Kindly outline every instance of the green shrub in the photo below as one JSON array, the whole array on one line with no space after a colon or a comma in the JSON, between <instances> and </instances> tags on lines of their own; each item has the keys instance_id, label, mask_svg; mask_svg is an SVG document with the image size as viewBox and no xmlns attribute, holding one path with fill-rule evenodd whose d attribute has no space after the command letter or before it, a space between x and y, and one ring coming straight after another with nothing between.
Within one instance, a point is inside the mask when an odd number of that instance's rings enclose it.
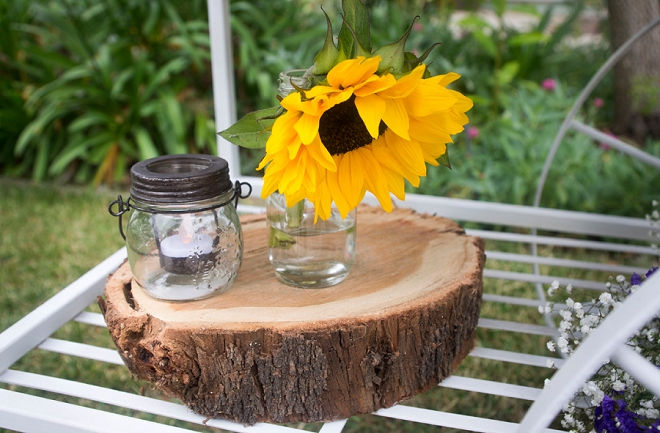
<instances>
[{"instance_id":1,"label":"green shrub","mask_svg":"<svg viewBox=\"0 0 660 433\"><path fill-rule=\"evenodd\" d=\"M466 134L459 135L455 144L449 146L452 171L442 167L431 167L416 192L427 194L517 204L532 205L541 171L554 137L577 95L559 85L554 92L544 90L536 83L522 81L507 92L505 111L500 116L491 118L483 124L471 123L471 127L479 129L479 136L469 141ZM541 206L554 208L633 216L639 217L644 215L650 202L658 198L656 185L660 179L660 172L654 168L615 151L609 150L583 135L569 131L562 142L552 165L543 191ZM645 149L652 154L660 156L660 142L650 142ZM586 115L594 114L585 108Z\"/></svg>"},{"instance_id":2,"label":"green shrub","mask_svg":"<svg viewBox=\"0 0 660 433\"><path fill-rule=\"evenodd\" d=\"M22 174L29 168L34 179L39 180L63 176L85 182L93 180L95 184L121 179L131 162L166 153L215 152L215 128L210 117L209 81L207 75L209 56L208 27L205 2L198 0L176 8L173 1L114 0L100 3L90 0L42 1L29 3L28 14L14 14L10 29L13 38L22 44L9 65L20 78L21 70L44 71L10 83L25 99L24 114L29 119L13 147L13 155L22 169L15 173ZM8 165L6 152L2 161L3 168Z\"/></svg>"}]
</instances>

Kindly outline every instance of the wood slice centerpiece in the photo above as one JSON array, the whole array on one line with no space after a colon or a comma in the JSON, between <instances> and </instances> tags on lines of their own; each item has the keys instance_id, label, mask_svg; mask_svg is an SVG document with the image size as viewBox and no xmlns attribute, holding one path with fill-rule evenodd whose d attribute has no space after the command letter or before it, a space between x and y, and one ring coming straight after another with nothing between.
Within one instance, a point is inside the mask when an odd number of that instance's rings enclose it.
<instances>
[{"instance_id":1,"label":"wood slice centerpiece","mask_svg":"<svg viewBox=\"0 0 660 433\"><path fill-rule=\"evenodd\" d=\"M107 280L104 299L98 298L110 332L128 369L138 377L151 381L157 388L179 399L196 413L251 424L260 421L285 422L297 421L308 422L339 419L388 407L437 385L455 369L473 347L481 302L484 257L482 239L467 236L461 227L449 220L399 208L390 213L364 205L358 209L357 262L346 279L334 287L319 289L296 289L277 281L268 259L265 215L242 216L245 249L242 267L231 289L212 298L184 303L163 302L150 297L134 282L127 262Z\"/></svg>"}]
</instances>

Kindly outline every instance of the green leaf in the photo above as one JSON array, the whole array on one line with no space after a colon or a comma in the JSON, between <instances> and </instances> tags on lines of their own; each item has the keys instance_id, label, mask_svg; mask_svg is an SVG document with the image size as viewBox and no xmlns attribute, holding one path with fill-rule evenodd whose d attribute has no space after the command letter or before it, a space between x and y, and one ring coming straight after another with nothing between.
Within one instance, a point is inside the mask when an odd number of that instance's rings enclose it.
<instances>
[{"instance_id":1,"label":"green leaf","mask_svg":"<svg viewBox=\"0 0 660 433\"><path fill-rule=\"evenodd\" d=\"M41 181L45 178L47 170L47 165L49 157L49 137L44 135L39 137L37 141L37 153L35 161L33 168L32 178L37 181Z\"/></svg>"},{"instance_id":2,"label":"green leaf","mask_svg":"<svg viewBox=\"0 0 660 433\"><path fill-rule=\"evenodd\" d=\"M98 125L103 124L112 124L112 118L108 114L95 111L91 111L80 116L70 123L68 130L71 134L85 129L90 126Z\"/></svg>"},{"instance_id":3,"label":"green leaf","mask_svg":"<svg viewBox=\"0 0 660 433\"><path fill-rule=\"evenodd\" d=\"M356 57L360 56L365 57L370 57L371 53L369 49L365 48L359 40L353 28L348 23L344 23L349 30L353 36L353 41L352 48L353 46L351 57Z\"/></svg>"},{"instance_id":4,"label":"green leaf","mask_svg":"<svg viewBox=\"0 0 660 433\"><path fill-rule=\"evenodd\" d=\"M160 68L154 77L150 81L144 92L143 97L145 99L149 98L154 91L161 85L168 80L171 74L176 74L189 67L189 61L185 58L181 57L177 57L168 62L167 64Z\"/></svg>"},{"instance_id":5,"label":"green leaf","mask_svg":"<svg viewBox=\"0 0 660 433\"><path fill-rule=\"evenodd\" d=\"M367 10L360 0L342 0L343 18L343 23L339 35L339 46L343 53L345 58L352 58L354 52L358 50L354 45L354 41L357 40L367 52L371 52L371 44L369 15Z\"/></svg>"},{"instance_id":6,"label":"green leaf","mask_svg":"<svg viewBox=\"0 0 660 433\"><path fill-rule=\"evenodd\" d=\"M500 70L496 71L496 79L500 86L505 85L511 83L520 70L520 64L516 61L510 61L503 65L503 66Z\"/></svg>"},{"instance_id":7,"label":"green leaf","mask_svg":"<svg viewBox=\"0 0 660 433\"><path fill-rule=\"evenodd\" d=\"M136 127L134 133L135 138L140 154L140 159L144 160L158 156L160 156L148 132L142 127Z\"/></svg>"},{"instance_id":8,"label":"green leaf","mask_svg":"<svg viewBox=\"0 0 660 433\"><path fill-rule=\"evenodd\" d=\"M219 132L219 135L232 143L246 148L255 149L265 148L268 139L270 135L270 130L281 107L278 106L253 112L247 115L226 130Z\"/></svg>"},{"instance_id":9,"label":"green leaf","mask_svg":"<svg viewBox=\"0 0 660 433\"><path fill-rule=\"evenodd\" d=\"M402 37L396 42L380 47L374 52L374 56L379 55L381 56L382 60L379 65L377 73L381 74L387 71L394 74L402 74L410 71L410 64L406 61L405 43L412 29L412 28L417 16Z\"/></svg>"},{"instance_id":10,"label":"green leaf","mask_svg":"<svg viewBox=\"0 0 660 433\"><path fill-rule=\"evenodd\" d=\"M322 9L326 19L327 25L326 37L324 45L319 53L314 57L314 67L312 73L316 75L324 75L328 73L335 64L338 54L338 50L333 41L332 24L326 12Z\"/></svg>"},{"instance_id":11,"label":"green leaf","mask_svg":"<svg viewBox=\"0 0 660 433\"><path fill-rule=\"evenodd\" d=\"M484 33L480 31L476 31L472 34L476 40L487 53L489 55L493 58L496 58L498 55L498 50L496 45L492 38Z\"/></svg>"},{"instance_id":12,"label":"green leaf","mask_svg":"<svg viewBox=\"0 0 660 433\"><path fill-rule=\"evenodd\" d=\"M536 32L525 33L512 36L507 42L509 46L514 46L535 45L546 41L550 38L544 34L540 32Z\"/></svg>"},{"instance_id":13,"label":"green leaf","mask_svg":"<svg viewBox=\"0 0 660 433\"><path fill-rule=\"evenodd\" d=\"M86 153L88 140L80 140L69 144L63 151L58 154L51 164L48 171L50 175L57 176L61 174L72 161Z\"/></svg>"},{"instance_id":14,"label":"green leaf","mask_svg":"<svg viewBox=\"0 0 660 433\"><path fill-rule=\"evenodd\" d=\"M503 16L506 9L507 0L492 0L492 4L496 13L498 17L502 17Z\"/></svg>"}]
</instances>

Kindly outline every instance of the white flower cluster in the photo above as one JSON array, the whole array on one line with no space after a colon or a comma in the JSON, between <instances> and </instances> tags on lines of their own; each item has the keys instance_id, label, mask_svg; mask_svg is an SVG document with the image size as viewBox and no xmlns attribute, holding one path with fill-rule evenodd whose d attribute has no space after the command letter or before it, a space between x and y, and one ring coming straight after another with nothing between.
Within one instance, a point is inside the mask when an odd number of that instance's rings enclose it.
<instances>
[{"instance_id":1,"label":"white flower cluster","mask_svg":"<svg viewBox=\"0 0 660 433\"><path fill-rule=\"evenodd\" d=\"M627 409L647 419L656 420L660 417L660 400L635 381L632 377L612 363L608 361L600 369L582 388L571 402L564 407L562 425L572 433L582 433L593 432L594 414L596 408L601 405L606 395L615 400L624 400L627 404ZM546 314L556 309L561 319L558 326L559 336L556 341L548 341L547 348L553 352L559 351L564 354L568 355L575 351L583 338L594 330L611 311L619 306L629 294L636 290L637 286L628 282L624 276L620 275L606 284L607 291L603 292L598 298L582 303L568 297L563 307L550 303L538 308L540 312ZM629 345L656 365L660 366L660 316L654 319L628 341ZM560 289L559 283L554 281L548 290L549 297L553 297ZM573 291L570 286L565 290L570 296ZM549 361L548 368L554 367L554 363Z\"/></svg>"}]
</instances>

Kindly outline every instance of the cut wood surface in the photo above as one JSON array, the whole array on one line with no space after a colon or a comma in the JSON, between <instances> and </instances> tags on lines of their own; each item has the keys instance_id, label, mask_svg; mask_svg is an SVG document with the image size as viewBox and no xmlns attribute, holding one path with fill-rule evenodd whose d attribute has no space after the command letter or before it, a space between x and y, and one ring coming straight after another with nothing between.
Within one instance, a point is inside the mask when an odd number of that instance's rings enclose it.
<instances>
[{"instance_id":1,"label":"cut wood surface","mask_svg":"<svg viewBox=\"0 0 660 433\"><path fill-rule=\"evenodd\" d=\"M177 398L199 414L252 424L258 421L288 422L293 421L311 422L344 418L359 413L369 413L428 390L450 374L473 347L481 301L484 257L482 240L468 236L455 222L398 208L389 213L365 205L358 209L357 262L343 283L324 289L299 289L279 283L268 260L265 214L241 217L245 254L238 278L228 291L208 299L182 303L163 302L150 297L134 282L127 262L107 280L105 299L99 299L110 332L126 365L134 375L153 382L158 388Z\"/></svg>"}]
</instances>

